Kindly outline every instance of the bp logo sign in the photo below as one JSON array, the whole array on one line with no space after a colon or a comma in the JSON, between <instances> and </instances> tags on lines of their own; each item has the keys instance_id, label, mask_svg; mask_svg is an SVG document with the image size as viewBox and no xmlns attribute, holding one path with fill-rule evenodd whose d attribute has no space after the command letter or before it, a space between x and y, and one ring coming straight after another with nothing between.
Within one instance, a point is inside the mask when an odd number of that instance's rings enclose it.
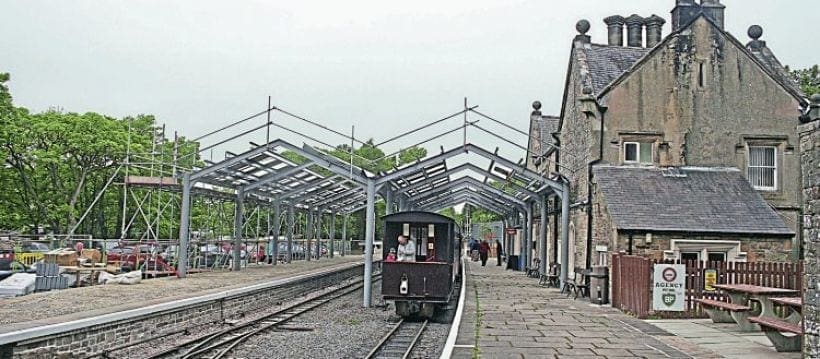
<instances>
[{"instance_id":1,"label":"bp logo sign","mask_svg":"<svg viewBox=\"0 0 820 359\"><path fill-rule=\"evenodd\" d=\"M653 309L657 311L685 311L684 307L685 301L684 297L685 293L685 265L656 264L654 269L653 292Z\"/></svg>"}]
</instances>

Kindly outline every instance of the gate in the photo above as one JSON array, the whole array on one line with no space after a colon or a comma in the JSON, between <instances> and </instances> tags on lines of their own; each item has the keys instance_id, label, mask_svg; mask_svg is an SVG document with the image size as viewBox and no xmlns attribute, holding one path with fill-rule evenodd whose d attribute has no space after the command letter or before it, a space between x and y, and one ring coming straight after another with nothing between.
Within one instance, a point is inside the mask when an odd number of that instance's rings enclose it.
<instances>
[{"instance_id":1,"label":"gate","mask_svg":"<svg viewBox=\"0 0 820 359\"><path fill-rule=\"evenodd\" d=\"M649 314L651 298L651 262L646 258L638 256L633 256L614 254L612 261L612 305L619 310L636 315L639 318L646 318Z\"/></svg>"}]
</instances>

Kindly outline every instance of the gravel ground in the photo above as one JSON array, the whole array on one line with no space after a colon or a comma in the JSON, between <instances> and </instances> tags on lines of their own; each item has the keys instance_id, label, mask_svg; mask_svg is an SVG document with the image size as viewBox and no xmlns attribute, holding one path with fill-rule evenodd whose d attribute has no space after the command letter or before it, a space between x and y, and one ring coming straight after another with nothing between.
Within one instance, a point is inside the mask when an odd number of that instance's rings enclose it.
<instances>
[{"instance_id":1,"label":"gravel ground","mask_svg":"<svg viewBox=\"0 0 820 359\"><path fill-rule=\"evenodd\" d=\"M232 353L235 358L363 358L397 320L392 304L386 308L362 308L362 291L358 290L338 300L318 308L284 326L294 328L310 328L312 331L270 331L250 339ZM373 284L373 304L380 304L381 287L379 282Z\"/></svg>"},{"instance_id":2,"label":"gravel ground","mask_svg":"<svg viewBox=\"0 0 820 359\"><path fill-rule=\"evenodd\" d=\"M17 298L0 299L0 333L21 328L7 324L19 323L31 326L67 321L97 315L141 307L146 305L186 298L247 286L289 276L293 274L340 264L361 261L362 256L347 256L308 262L303 261L273 266L251 266L239 272L222 271L191 274L185 280L172 277L146 280L137 285L103 285L37 293Z\"/></svg>"},{"instance_id":3,"label":"gravel ground","mask_svg":"<svg viewBox=\"0 0 820 359\"><path fill-rule=\"evenodd\" d=\"M289 323L285 327L313 330L307 331L282 331L268 332L250 339L232 353L234 358L363 358L400 318L395 315L395 307L391 304L379 309L381 288L381 282L373 284L373 303L377 305L374 309L361 308L363 292L359 290L334 302L323 306ZM414 358L439 358L451 326L441 322L451 322L454 310L447 313L446 318L437 318L438 323L430 322L410 357Z\"/></svg>"}]
</instances>

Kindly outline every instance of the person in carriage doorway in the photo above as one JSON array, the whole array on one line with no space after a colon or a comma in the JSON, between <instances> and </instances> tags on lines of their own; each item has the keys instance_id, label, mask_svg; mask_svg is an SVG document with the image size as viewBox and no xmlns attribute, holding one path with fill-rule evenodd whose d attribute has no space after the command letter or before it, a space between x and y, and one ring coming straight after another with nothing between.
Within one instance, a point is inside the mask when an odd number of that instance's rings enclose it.
<instances>
[{"instance_id":1,"label":"person in carriage doorway","mask_svg":"<svg viewBox=\"0 0 820 359\"><path fill-rule=\"evenodd\" d=\"M415 245L412 239L409 239L402 235L398 235L398 241L399 243L397 252L397 262L416 262L416 250Z\"/></svg>"},{"instance_id":2,"label":"person in carriage doorway","mask_svg":"<svg viewBox=\"0 0 820 359\"><path fill-rule=\"evenodd\" d=\"M502 264L503 248L502 244L499 239L496 238L495 241L496 250L497 262L497 266L501 266Z\"/></svg>"},{"instance_id":3,"label":"person in carriage doorway","mask_svg":"<svg viewBox=\"0 0 820 359\"><path fill-rule=\"evenodd\" d=\"M486 262L487 262L490 249L490 245L486 239L482 240L479 246L479 254L482 265L482 266L486 266Z\"/></svg>"}]
</instances>

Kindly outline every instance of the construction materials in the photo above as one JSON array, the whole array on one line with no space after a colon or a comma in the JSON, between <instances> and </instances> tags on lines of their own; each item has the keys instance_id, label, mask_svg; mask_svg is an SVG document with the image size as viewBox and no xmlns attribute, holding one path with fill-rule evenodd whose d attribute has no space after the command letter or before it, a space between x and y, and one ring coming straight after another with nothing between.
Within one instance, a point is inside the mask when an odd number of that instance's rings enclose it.
<instances>
[{"instance_id":1,"label":"construction materials","mask_svg":"<svg viewBox=\"0 0 820 359\"><path fill-rule=\"evenodd\" d=\"M5 297L12 297L26 295L32 293L35 289L35 280L36 276L35 274L21 273L16 273L1 281L0 282L0 298Z\"/></svg>"},{"instance_id":2,"label":"construction materials","mask_svg":"<svg viewBox=\"0 0 820 359\"><path fill-rule=\"evenodd\" d=\"M37 265L36 269L35 290L39 292L42 291L47 291L57 289L66 289L69 285L67 278L60 275L60 269L58 265L54 263L41 262Z\"/></svg>"}]
</instances>

